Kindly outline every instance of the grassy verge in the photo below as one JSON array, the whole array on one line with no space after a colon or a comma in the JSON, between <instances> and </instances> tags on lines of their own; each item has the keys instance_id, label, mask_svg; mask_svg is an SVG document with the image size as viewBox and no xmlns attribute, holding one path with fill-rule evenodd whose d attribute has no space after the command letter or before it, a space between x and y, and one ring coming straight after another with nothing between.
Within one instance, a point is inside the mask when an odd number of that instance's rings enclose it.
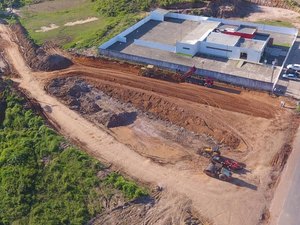
<instances>
[{"instance_id":1,"label":"grassy verge","mask_svg":"<svg viewBox=\"0 0 300 225\"><path fill-rule=\"evenodd\" d=\"M30 5L21 9L21 15L20 22L28 31L33 40L38 44L42 44L47 41L52 41L67 49L70 48L82 48L86 47L97 46L112 37L120 31L133 24L142 17L137 14L130 14L114 17L107 17L99 14L96 10L96 3L90 0L86 0L81 4L75 4L70 8L62 10L39 11L35 10L30 10ZM98 20L88 23L71 26L65 26L63 25L69 22L74 22L80 20L84 20L91 17L97 17ZM42 26L49 26L54 23L58 28L44 32L35 32L41 29ZM39 5L33 5L36 7Z\"/></svg>"},{"instance_id":2,"label":"grassy verge","mask_svg":"<svg viewBox=\"0 0 300 225\"><path fill-rule=\"evenodd\" d=\"M193 56L189 54L182 53L178 52L179 53L175 53L178 55L192 58Z\"/></svg>"},{"instance_id":3,"label":"grassy verge","mask_svg":"<svg viewBox=\"0 0 300 225\"><path fill-rule=\"evenodd\" d=\"M295 27L291 22L279 20L260 20L255 22L258 23L269 25L276 26L287 27L291 28Z\"/></svg>"},{"instance_id":4,"label":"grassy verge","mask_svg":"<svg viewBox=\"0 0 300 225\"><path fill-rule=\"evenodd\" d=\"M100 163L81 151L73 147L67 147L65 140L44 124L43 119L35 114L32 110L24 107L25 101L14 93L7 87L5 91L0 92L0 206L0 224L74 224L84 224L97 214L101 212L102 208L101 199L108 189L113 195L118 188L130 199L147 194L135 184L126 180L118 175L117 180L120 184L111 185L110 181L114 181L114 175L110 175L102 180L98 179L97 173L104 169ZM4 88L0 80L0 90Z\"/></svg>"},{"instance_id":5,"label":"grassy verge","mask_svg":"<svg viewBox=\"0 0 300 225\"><path fill-rule=\"evenodd\" d=\"M274 46L284 47L289 48L291 47L291 44L287 43L273 43Z\"/></svg>"},{"instance_id":6,"label":"grassy verge","mask_svg":"<svg viewBox=\"0 0 300 225\"><path fill-rule=\"evenodd\" d=\"M125 180L122 176L116 173L110 173L105 180L105 183L110 186L119 189L117 190L121 190L126 197L131 200L139 197L148 195L147 191L145 189L141 188L135 183L134 182Z\"/></svg>"}]
</instances>

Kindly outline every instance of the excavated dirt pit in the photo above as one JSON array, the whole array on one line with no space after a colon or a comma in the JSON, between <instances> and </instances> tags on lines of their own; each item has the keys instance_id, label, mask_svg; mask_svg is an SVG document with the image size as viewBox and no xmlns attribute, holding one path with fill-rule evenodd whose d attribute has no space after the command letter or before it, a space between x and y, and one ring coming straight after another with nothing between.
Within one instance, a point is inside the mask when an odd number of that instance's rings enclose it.
<instances>
[{"instance_id":1,"label":"excavated dirt pit","mask_svg":"<svg viewBox=\"0 0 300 225\"><path fill-rule=\"evenodd\" d=\"M203 133L197 133L184 128L166 120L161 120L156 112L145 111L145 108L136 108L134 102L123 102L112 96L108 95L101 90L88 83L84 80L77 77L70 77L66 78L58 78L51 81L47 88L49 93L57 97L72 109L78 111L86 118L100 126L104 126L110 129L114 136L120 141L128 145L133 149L143 155L159 163L169 163L173 164L177 162L186 160L193 161L198 161L200 157L197 154L199 149L205 146L210 146L219 144L211 135ZM199 164L205 166L207 159Z\"/></svg>"}]
</instances>

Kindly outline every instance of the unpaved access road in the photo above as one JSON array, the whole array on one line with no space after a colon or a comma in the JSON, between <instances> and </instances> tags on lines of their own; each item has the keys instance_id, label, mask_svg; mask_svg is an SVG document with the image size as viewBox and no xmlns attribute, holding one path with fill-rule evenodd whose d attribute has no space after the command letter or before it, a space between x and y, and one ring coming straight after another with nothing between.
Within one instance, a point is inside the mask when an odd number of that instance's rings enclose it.
<instances>
[{"instance_id":1,"label":"unpaved access road","mask_svg":"<svg viewBox=\"0 0 300 225\"><path fill-rule=\"evenodd\" d=\"M5 42L4 49L9 61L13 65L20 76L16 81L20 82L20 87L40 103L42 107L48 106L52 108L51 112L45 112L50 120L63 135L81 144L87 152L96 158L110 163L132 177L144 183L162 186L166 192L182 196L191 200L195 209L204 216L211 219L217 225L250 225L259 224L260 216L268 205L273 192L267 187L273 181L269 178L272 171L271 158L278 153L285 142L285 138L289 133L289 125L292 119L290 112L278 109L279 101L263 94L254 92L250 93L243 92L239 95L225 92L220 90L210 90L185 84L171 84L161 81L157 81L135 76L135 69L117 64L113 66L109 64L101 65L101 62L90 67L88 62L75 62L75 66L63 71L49 73L41 72L33 72L26 64L7 26L0 25L0 42ZM201 110L202 114L212 121L214 116L220 120L230 129L245 140L250 147L246 155L242 158L251 171L247 174L236 179L247 179L237 185L213 179L197 171L186 169L177 165L170 165L162 166L139 154L110 135L104 127L102 129L85 119L78 113L71 110L55 98L49 95L44 89L45 84L54 77L71 75L78 72L84 76L91 74L86 78L97 79L94 83L116 85L121 89L128 90L137 90L141 89L154 95L166 96L175 102L179 102L184 106L192 106L194 110ZM166 200L164 204L169 204Z\"/></svg>"}]
</instances>

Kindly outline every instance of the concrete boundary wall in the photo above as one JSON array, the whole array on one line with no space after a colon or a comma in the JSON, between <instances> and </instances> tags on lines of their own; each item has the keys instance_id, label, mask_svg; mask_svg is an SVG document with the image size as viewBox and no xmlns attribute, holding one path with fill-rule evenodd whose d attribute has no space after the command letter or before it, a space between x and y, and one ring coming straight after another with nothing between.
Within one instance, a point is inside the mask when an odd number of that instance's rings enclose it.
<instances>
[{"instance_id":1,"label":"concrete boundary wall","mask_svg":"<svg viewBox=\"0 0 300 225\"><path fill-rule=\"evenodd\" d=\"M176 51L176 46L164 44L156 42L142 40L140 39L135 39L134 42L134 44L141 46L147 47L155 49L157 49L161 50L175 53Z\"/></svg>"},{"instance_id":2,"label":"concrete boundary wall","mask_svg":"<svg viewBox=\"0 0 300 225\"><path fill-rule=\"evenodd\" d=\"M276 26L267 25L263 24L247 22L232 20L223 19L210 17L208 20L220 22L225 24L234 25L243 25L256 27L261 30L273 32L281 33L283 34L296 35L298 31L296 28L291 28Z\"/></svg>"},{"instance_id":3,"label":"concrete boundary wall","mask_svg":"<svg viewBox=\"0 0 300 225\"><path fill-rule=\"evenodd\" d=\"M179 19L186 20L197 21L195 22L200 21L209 20L209 17L198 16L185 14L175 13L169 13L164 16L166 17Z\"/></svg>"},{"instance_id":4,"label":"concrete boundary wall","mask_svg":"<svg viewBox=\"0 0 300 225\"><path fill-rule=\"evenodd\" d=\"M148 16L146 17L135 24L119 34L103 44L98 48L102 49L106 49L110 46L119 41L121 42L125 42L126 44L126 36L140 27L144 24L152 19L151 16Z\"/></svg>"},{"instance_id":5,"label":"concrete boundary wall","mask_svg":"<svg viewBox=\"0 0 300 225\"><path fill-rule=\"evenodd\" d=\"M118 36L126 37L124 36L126 36L140 27L152 19L150 18L152 17L148 16L146 17L135 24L119 34Z\"/></svg>"},{"instance_id":6,"label":"concrete boundary wall","mask_svg":"<svg viewBox=\"0 0 300 225\"><path fill-rule=\"evenodd\" d=\"M194 74L210 77L217 80L224 82L249 88L267 91L271 91L273 86L272 83L260 81L242 77L236 76L215 71L212 71L198 68ZM162 68L172 70L174 71L179 70L184 72L189 70L191 67L183 65L162 61L148 58L132 55L127 54L111 50L101 49L99 54L109 57L137 63L154 65Z\"/></svg>"},{"instance_id":7,"label":"concrete boundary wall","mask_svg":"<svg viewBox=\"0 0 300 225\"><path fill-rule=\"evenodd\" d=\"M198 16L183 14L172 13L168 13L165 17L174 18L187 20L198 21L205 21L203 20L220 22L222 23L232 25L240 25L253 26L258 28L258 29L267 31L280 33L284 34L295 35L299 32L298 31L296 28L291 28L275 26L267 25L256 23L246 22L234 20L220 19L221 18L208 17Z\"/></svg>"}]
</instances>

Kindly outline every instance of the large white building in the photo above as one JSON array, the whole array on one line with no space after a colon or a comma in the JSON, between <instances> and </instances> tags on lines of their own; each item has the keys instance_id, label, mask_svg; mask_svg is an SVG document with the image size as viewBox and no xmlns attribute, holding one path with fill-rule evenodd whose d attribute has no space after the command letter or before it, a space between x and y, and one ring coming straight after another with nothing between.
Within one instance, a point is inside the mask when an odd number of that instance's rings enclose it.
<instances>
[{"instance_id":1,"label":"large white building","mask_svg":"<svg viewBox=\"0 0 300 225\"><path fill-rule=\"evenodd\" d=\"M127 42L126 34L127 35L138 30L141 26L150 21L156 21L163 22L171 19L175 19L194 22L193 28L181 33L180 37L176 38L176 43L165 43L165 39L166 35L172 36L175 33L163 34L163 32L169 32L163 30L158 34L156 34L155 40L146 40L142 38L138 38L134 39L134 44L151 48L154 48L172 52L185 54L193 56L199 54L204 54L231 59L239 59L250 62L256 63L260 63L265 48L270 40L270 35L266 33L263 33L262 25L258 24L253 24L237 21L235 22L222 19L187 15L183 14L171 13L169 11L161 9L157 9L144 19L101 46L100 49L105 49L116 42ZM160 34L162 35L160 40Z\"/></svg>"}]
</instances>

